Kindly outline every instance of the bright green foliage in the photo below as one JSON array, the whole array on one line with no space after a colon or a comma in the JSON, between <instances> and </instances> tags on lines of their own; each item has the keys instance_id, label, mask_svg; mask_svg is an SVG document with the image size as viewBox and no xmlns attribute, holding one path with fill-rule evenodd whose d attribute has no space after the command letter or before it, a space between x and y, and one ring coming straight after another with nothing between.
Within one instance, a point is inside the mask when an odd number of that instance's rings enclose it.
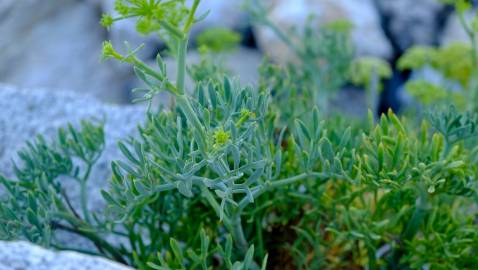
<instances>
[{"instance_id":1,"label":"bright green foliage","mask_svg":"<svg viewBox=\"0 0 478 270\"><path fill-rule=\"evenodd\" d=\"M464 108L476 111L478 102L478 45L477 41L478 17L478 12L469 21L465 17L465 13L471 12L471 5L470 1L462 0L442 0L442 2L454 5L461 25L469 39L468 43L457 42L438 48L419 46L410 49L398 60L398 68L404 70L418 70L427 67L432 68L440 73L448 82L443 85L433 85L432 83L418 82L410 81L406 87L411 93L416 98L425 105L437 102L442 103L446 96L448 100L444 102L445 104L451 101L458 108ZM459 91L456 91L456 87L452 87L453 83L459 86Z\"/></svg>"},{"instance_id":2,"label":"bright green foliage","mask_svg":"<svg viewBox=\"0 0 478 270\"><path fill-rule=\"evenodd\" d=\"M447 78L459 82L463 87L467 86L470 80L471 73L473 66L471 55L471 47L464 43L453 43L442 48L414 47L401 57L398 64L399 68L404 69L419 69L428 66L432 67L439 71Z\"/></svg>"},{"instance_id":3,"label":"bright green foliage","mask_svg":"<svg viewBox=\"0 0 478 270\"><path fill-rule=\"evenodd\" d=\"M202 269L204 270L211 269L209 262L213 254L218 253L224 258L224 263L227 269L236 270L244 270L251 269L253 262L254 246L251 246L246 253L243 261L239 261L233 262L231 259L233 255L233 241L229 234L226 238L226 242L224 246L219 245L212 250L210 250L210 239L206 234L204 230L200 230L200 248L197 252L192 249L188 249L184 255L178 242L173 238L171 240L172 253L169 253L164 256L160 254L158 255L160 263L160 265L152 263L147 264L153 269L161 270L180 269ZM192 264L186 268L184 263L186 258L192 261ZM266 270L267 256L264 259L261 270Z\"/></svg>"},{"instance_id":4,"label":"bright green foliage","mask_svg":"<svg viewBox=\"0 0 478 270\"><path fill-rule=\"evenodd\" d=\"M407 83L405 89L411 96L418 100L424 105L428 106L435 105L442 105L447 104L451 101L459 108L466 108L466 101L464 97L460 92L454 91L450 91L443 87L423 80L414 80Z\"/></svg>"},{"instance_id":5,"label":"bright green foliage","mask_svg":"<svg viewBox=\"0 0 478 270\"><path fill-rule=\"evenodd\" d=\"M202 32L197 38L198 47L214 52L218 52L229 51L235 49L241 40L241 36L237 33L226 28L211 28Z\"/></svg>"},{"instance_id":6,"label":"bright green foliage","mask_svg":"<svg viewBox=\"0 0 478 270\"><path fill-rule=\"evenodd\" d=\"M436 48L416 47L411 49L399 60L398 64L399 68L407 70L408 69L417 70L426 67L430 67L436 70L451 82L455 82L462 88L458 91L451 89L449 85L442 86L422 81L412 81L407 83L406 90L421 102L427 105L442 101L449 102L451 98L456 106L460 108L466 108L465 101L472 102L472 97L477 92L475 88L474 72L475 66L471 56L475 54L470 46L464 43L453 43L443 48Z\"/></svg>"},{"instance_id":7,"label":"bright green foliage","mask_svg":"<svg viewBox=\"0 0 478 270\"><path fill-rule=\"evenodd\" d=\"M174 0L170 1L154 0L121 0L119 1L115 1L115 10L119 15L117 18L107 14L103 15L101 22L103 26L108 27L112 25L115 21L132 17L137 17L136 28L139 33L146 34L164 29L173 29L185 23L190 25L192 22L188 20L188 15L195 12L185 6L185 0Z\"/></svg>"},{"instance_id":8,"label":"bright green foliage","mask_svg":"<svg viewBox=\"0 0 478 270\"><path fill-rule=\"evenodd\" d=\"M387 79L391 77L392 73L390 65L386 62L378 58L363 57L354 61L351 68L351 80L353 84L360 85L369 86L373 80L374 75L379 80L383 79Z\"/></svg>"},{"instance_id":9,"label":"bright green foliage","mask_svg":"<svg viewBox=\"0 0 478 270\"><path fill-rule=\"evenodd\" d=\"M447 105L445 110L429 112L427 120L400 119L391 111L376 120L370 110L368 122L325 115L321 100L349 78L352 60L346 34L327 28L318 35L308 27L297 44L286 35L281 38L297 51L301 63L283 67L266 63L262 67L259 89L241 86L237 80L210 70L199 75L189 68L196 89L186 89L184 82L187 68L185 60L190 26L198 20L194 13L199 1L187 9L182 1L118 1L115 7L123 17L135 16L140 24L151 25L145 32L158 30L168 38L178 63L178 75L175 82L167 75L165 63L158 54L156 67L150 67L138 59L129 47L125 55L118 53L108 41L104 45L104 56L132 64L137 75L145 83L141 100L150 102L159 92L168 91L175 100L169 108L157 111L150 107L145 124L139 128L139 135L117 143L124 158L112 162L112 174L108 189L101 191L107 208L92 213L86 208L88 176L104 145L104 135L101 126L83 123L79 132L69 125L51 144L40 138L19 153L21 161L16 167L16 180L0 179L8 194L0 200L0 239L26 239L47 246L99 255L142 269L384 269L478 269L478 207L478 117L473 113L464 113ZM372 84L374 72L378 79L389 76L389 69L382 61L364 59L352 68L358 82ZM57 234L65 230L93 242L96 248L88 251L60 244ZM425 100L422 88L438 92L428 101L445 100L446 91L423 83L410 91ZM429 61L425 49L402 61L402 65L415 68ZM71 180L80 184L80 207L71 202L64 183ZM260 8L251 10L259 21L275 29L279 36L284 35L262 15Z\"/></svg>"}]
</instances>

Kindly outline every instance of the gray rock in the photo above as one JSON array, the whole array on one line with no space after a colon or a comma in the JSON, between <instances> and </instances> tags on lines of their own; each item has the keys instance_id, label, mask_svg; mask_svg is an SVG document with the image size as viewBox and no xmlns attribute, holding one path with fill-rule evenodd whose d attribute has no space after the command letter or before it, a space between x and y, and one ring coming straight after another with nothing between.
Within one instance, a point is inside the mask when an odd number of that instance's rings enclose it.
<instances>
[{"instance_id":1,"label":"gray rock","mask_svg":"<svg viewBox=\"0 0 478 270\"><path fill-rule=\"evenodd\" d=\"M127 84L128 79L133 77L131 69L117 64L112 61L100 63L102 42L106 39L106 31L99 25L100 15L97 6L89 2L73 0L51 1L36 0L8 1L2 0L0 4L0 74L0 82L17 85L23 87L44 87L50 89L69 89L83 93L89 93L106 101L115 102L126 102L128 90Z\"/></svg>"},{"instance_id":2,"label":"gray rock","mask_svg":"<svg viewBox=\"0 0 478 270\"><path fill-rule=\"evenodd\" d=\"M135 135L137 125L144 121L145 116L143 107L135 106L122 106L108 105L100 102L93 97L83 96L66 91L56 92L40 89L20 89L5 85L0 85L0 106L1 110L0 117L0 172L8 177L13 177L12 160L16 160L16 152L24 146L27 140L33 140L37 134L42 134L49 140L56 135L57 129L71 123L75 125L81 120L104 119L106 142L105 149L100 159L97 163L88 182L89 196L89 206L91 210L100 210L104 204L99 190L107 187L110 174L110 162L122 157L116 146L119 140ZM65 181L65 185L73 192L72 199L76 204L79 200L77 183L73 181Z\"/></svg>"},{"instance_id":3,"label":"gray rock","mask_svg":"<svg viewBox=\"0 0 478 270\"><path fill-rule=\"evenodd\" d=\"M223 63L226 69L230 71L232 76L236 76L239 78L242 85L253 85L257 83L259 75L258 70L264 56L259 51L241 47L236 50L230 52L212 56ZM175 78L177 73L176 66L176 59L167 57L165 61L167 68L167 73L173 78ZM200 62L201 58L200 54L195 50L188 52L187 59L187 65L197 64ZM186 87L190 90L194 89L193 81L187 76Z\"/></svg>"},{"instance_id":4,"label":"gray rock","mask_svg":"<svg viewBox=\"0 0 478 270\"><path fill-rule=\"evenodd\" d=\"M386 23L385 27L390 31L390 38L394 40L398 50L403 51L415 44L428 45L435 44L438 38L439 32L439 14L445 6L436 0L422 0L418 1L414 0L375 0L380 11Z\"/></svg>"},{"instance_id":5,"label":"gray rock","mask_svg":"<svg viewBox=\"0 0 478 270\"><path fill-rule=\"evenodd\" d=\"M193 36L205 29L211 27L223 27L231 29L241 30L249 26L250 22L247 14L241 7L243 1L235 1L213 0L209 0L205 1L201 1L196 14L201 15L209 11L208 15L203 21L198 23L192 30ZM192 3L192 0L187 0L188 3Z\"/></svg>"},{"instance_id":6,"label":"gray rock","mask_svg":"<svg viewBox=\"0 0 478 270\"><path fill-rule=\"evenodd\" d=\"M304 28L310 14L317 18L314 22L318 29L324 24L343 19L350 21L354 26L352 33L352 40L358 55L366 55L387 58L391 56L392 52L391 46L381 28L380 23L380 19L375 9L371 0L358 0L354 1L342 0L302 0L294 1L293 6L290 1L282 0L274 0L269 15L272 21L280 27L283 31L288 31L291 27ZM290 49L280 41L278 37L268 28L261 26L256 28L255 34L260 47L264 52L280 62L290 61L292 57Z\"/></svg>"},{"instance_id":7,"label":"gray rock","mask_svg":"<svg viewBox=\"0 0 478 270\"><path fill-rule=\"evenodd\" d=\"M95 269L110 270L132 270L132 268L98 257L86 255L70 251L56 252L45 249L26 242L6 242L0 241L0 270L91 270Z\"/></svg>"},{"instance_id":8,"label":"gray rock","mask_svg":"<svg viewBox=\"0 0 478 270\"><path fill-rule=\"evenodd\" d=\"M470 43L470 39L465 30L461 24L457 15L453 13L448 19L443 31L442 35L440 39L440 45L447 45L454 42L459 42ZM476 11L472 12L468 12L465 16L465 20L469 23L472 19Z\"/></svg>"}]
</instances>

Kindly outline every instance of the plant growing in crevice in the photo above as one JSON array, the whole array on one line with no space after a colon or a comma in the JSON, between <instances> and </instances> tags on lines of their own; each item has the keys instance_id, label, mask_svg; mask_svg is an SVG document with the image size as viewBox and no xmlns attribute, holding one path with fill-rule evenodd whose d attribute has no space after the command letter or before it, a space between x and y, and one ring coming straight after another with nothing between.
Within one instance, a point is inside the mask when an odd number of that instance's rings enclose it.
<instances>
[{"instance_id":1,"label":"plant growing in crevice","mask_svg":"<svg viewBox=\"0 0 478 270\"><path fill-rule=\"evenodd\" d=\"M139 29L144 32L157 31L167 39L176 57L179 75L174 79L168 76L162 57L158 55L156 68L150 67L136 57L136 50L129 49L122 55L107 41L104 45L104 56L132 64L138 76L147 85L142 100L150 102L161 91L168 91L176 101L169 109L157 111L150 107L137 136L122 141L117 145L124 158L113 162L109 189L101 191L107 207L102 211L90 212L82 198L77 206L65 191L65 180L77 181L84 198L88 176L104 145L104 135L101 126L85 123L79 131L71 127L61 131L52 143L40 138L21 152L15 180L0 179L7 192L0 205L0 239L25 239L52 247L99 255L142 269L407 269L414 268L473 269L477 267L477 200L478 148L476 144L477 116L452 109L435 111L416 129L416 123L397 116L391 111L376 120L371 110L367 122L325 117L309 99L299 98L300 102L282 97L289 85L306 92L304 85L315 85L316 81L307 79L303 85L295 81L303 75L292 74L293 69L267 65L261 70L271 78L262 77L260 89L240 86L237 79L206 73L191 90L185 87L187 45L190 27L198 20L195 14L199 1L195 0L190 8L180 1L116 0L120 18L104 17L105 24L121 18L137 17ZM96 248L81 250L72 243L62 243L56 233L60 231L67 231L89 240ZM381 66L374 62L365 69L356 71L360 82L370 84L374 69ZM278 109L301 106L283 115ZM377 76L388 74L379 70Z\"/></svg>"}]
</instances>

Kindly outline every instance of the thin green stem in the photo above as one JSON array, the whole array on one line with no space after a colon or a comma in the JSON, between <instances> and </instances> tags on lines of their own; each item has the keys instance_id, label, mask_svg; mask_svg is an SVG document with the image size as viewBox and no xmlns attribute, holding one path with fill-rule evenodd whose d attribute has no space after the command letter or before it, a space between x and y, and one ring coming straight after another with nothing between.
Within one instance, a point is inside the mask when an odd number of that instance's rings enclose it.
<instances>
[{"instance_id":1,"label":"thin green stem","mask_svg":"<svg viewBox=\"0 0 478 270\"><path fill-rule=\"evenodd\" d=\"M251 191L254 198L256 198L265 192L269 190L283 186L292 184L300 181L306 178L311 177L315 177L321 180L328 179L337 175L327 173L313 172L308 173L304 173L291 177L273 181L269 181L265 183L265 185L259 187L255 190ZM238 207L238 212L242 212L243 209L250 203L248 198L244 198L239 202Z\"/></svg>"},{"instance_id":2,"label":"thin green stem","mask_svg":"<svg viewBox=\"0 0 478 270\"><path fill-rule=\"evenodd\" d=\"M113 246L108 242L93 232L97 231L88 224L66 213L59 212L55 214L61 218L68 222L72 227L62 224L58 223L54 225L59 229L73 233L84 237L90 240L98 249L101 252L105 255L119 262L124 264L128 264L121 253Z\"/></svg>"},{"instance_id":3,"label":"thin green stem","mask_svg":"<svg viewBox=\"0 0 478 270\"><path fill-rule=\"evenodd\" d=\"M86 222L91 223L91 219L88 208L87 203L87 181L81 181L80 184L80 202L83 214L83 216Z\"/></svg>"},{"instance_id":4,"label":"thin green stem","mask_svg":"<svg viewBox=\"0 0 478 270\"><path fill-rule=\"evenodd\" d=\"M201 186L201 192L204 197L215 211L217 216L221 216L221 208L217 201L215 199L211 192L209 191L207 187L203 186ZM228 217L224 216L223 219L223 221L227 229L232 232L231 220Z\"/></svg>"},{"instance_id":5,"label":"thin green stem","mask_svg":"<svg viewBox=\"0 0 478 270\"><path fill-rule=\"evenodd\" d=\"M183 39L180 39L179 42L178 46L177 67L177 76L176 87L179 94L181 95L185 94L185 86L186 64L186 56L187 52L188 40L187 38Z\"/></svg>"},{"instance_id":6,"label":"thin green stem","mask_svg":"<svg viewBox=\"0 0 478 270\"><path fill-rule=\"evenodd\" d=\"M232 236L236 244L236 245L242 253L242 254L246 254L246 253L248 249L248 243L245 236L242 225L241 217L239 212L238 214L236 214L232 222Z\"/></svg>"},{"instance_id":7,"label":"thin green stem","mask_svg":"<svg viewBox=\"0 0 478 270\"><path fill-rule=\"evenodd\" d=\"M198 6L200 2L200 0L195 0L191 8L191 10L190 12L183 31L185 33L189 33L190 29L193 24L195 19L194 17L197 10Z\"/></svg>"},{"instance_id":8,"label":"thin green stem","mask_svg":"<svg viewBox=\"0 0 478 270\"><path fill-rule=\"evenodd\" d=\"M160 21L159 22L162 27L163 27L170 33L175 37L180 40L185 39L185 34L179 29L175 26L166 21L162 20Z\"/></svg>"},{"instance_id":9,"label":"thin green stem","mask_svg":"<svg viewBox=\"0 0 478 270\"><path fill-rule=\"evenodd\" d=\"M272 22L267 18L266 18L264 22L264 24L272 30L279 38L279 39L292 49L296 54L299 58L303 58L304 54L302 50L297 46L287 34L280 29Z\"/></svg>"},{"instance_id":10,"label":"thin green stem","mask_svg":"<svg viewBox=\"0 0 478 270\"><path fill-rule=\"evenodd\" d=\"M87 223L91 224L91 219L88 207L88 203L87 182L92 169L92 164L87 164L87 169L82 179L78 179L80 180L80 202L84 218Z\"/></svg>"}]
</instances>

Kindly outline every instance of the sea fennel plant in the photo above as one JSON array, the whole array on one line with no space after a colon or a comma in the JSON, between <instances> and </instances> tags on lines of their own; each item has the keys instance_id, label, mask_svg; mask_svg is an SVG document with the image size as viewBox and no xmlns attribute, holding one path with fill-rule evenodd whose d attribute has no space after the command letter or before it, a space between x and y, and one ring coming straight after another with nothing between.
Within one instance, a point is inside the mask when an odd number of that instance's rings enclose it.
<instances>
[{"instance_id":1,"label":"sea fennel plant","mask_svg":"<svg viewBox=\"0 0 478 270\"><path fill-rule=\"evenodd\" d=\"M104 211L89 212L86 203L88 194L85 189L91 170L105 143L101 125L83 124L78 132L72 127L61 131L52 143L41 138L29 144L19 155L21 162L16 165L16 180L0 179L7 192L0 205L0 239L26 239L50 247L100 255L140 269L472 269L478 268L477 200L478 149L476 145L478 118L472 113L462 113L453 109L433 113L416 128L416 123L399 119L392 111L376 120L371 111L367 123L337 118L326 119L312 103L300 103L302 113L282 114L280 108L299 106L296 100L285 99L275 93L283 93L296 77L282 77L278 66L263 67L272 76L257 89L241 86L237 80L209 72L202 74L192 90L185 87L187 45L190 29L201 17L195 15L199 0L186 7L185 1L116 0L119 18L104 16L102 21L106 26L119 19L136 18L138 30L143 33L156 32L166 39L177 60L177 78L168 76L162 57L158 55L156 69L139 60L132 49L121 55L108 41L104 45L104 56L132 64L138 76L146 85L142 100L150 102L161 91L168 91L175 99L170 108L157 111L151 105L146 116L146 123L139 128L139 135L120 142L117 146L125 158L112 162L111 187L101 192L107 204ZM82 249L59 238L61 230L91 241L95 248ZM78 184L82 199L76 204L65 191L66 181ZM357 71L363 83L368 83L376 65Z\"/></svg>"}]
</instances>

